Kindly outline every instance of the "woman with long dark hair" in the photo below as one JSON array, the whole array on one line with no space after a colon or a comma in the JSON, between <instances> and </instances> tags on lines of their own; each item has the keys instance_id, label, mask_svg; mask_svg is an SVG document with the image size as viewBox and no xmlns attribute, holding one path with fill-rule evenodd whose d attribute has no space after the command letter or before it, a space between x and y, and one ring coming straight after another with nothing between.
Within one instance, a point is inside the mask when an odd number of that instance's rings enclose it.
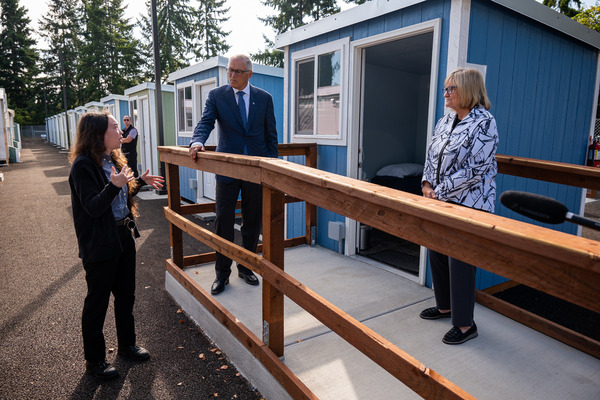
<instances>
[{"instance_id":1,"label":"woman with long dark hair","mask_svg":"<svg viewBox=\"0 0 600 400\"><path fill-rule=\"evenodd\" d=\"M136 257L135 238L140 236L135 224L136 206L132 198L144 184L157 188L162 187L163 177L150 175L148 169L136 180L127 164L127 160L120 149L122 135L119 124L113 116L107 113L87 112L78 123L76 142L68 158L72 164L69 178L74 224L79 247L79 256L82 260L86 275L87 291L82 316L82 330L87 372L97 377L107 379L118 376L117 370L106 361L106 347L103 332L103 327L111 292L114 297L114 309L118 342L118 353L140 362L149 358L149 351L136 345L133 311L135 287L135 271Z\"/></svg>"}]
</instances>

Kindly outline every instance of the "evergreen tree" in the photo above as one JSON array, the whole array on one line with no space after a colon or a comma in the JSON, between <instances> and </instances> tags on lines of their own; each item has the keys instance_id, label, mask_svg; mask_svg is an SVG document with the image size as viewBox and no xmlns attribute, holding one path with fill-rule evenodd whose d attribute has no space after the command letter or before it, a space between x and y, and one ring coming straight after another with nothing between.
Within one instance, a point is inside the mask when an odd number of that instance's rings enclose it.
<instances>
[{"instance_id":1,"label":"evergreen tree","mask_svg":"<svg viewBox=\"0 0 600 400\"><path fill-rule=\"evenodd\" d=\"M42 50L42 70L46 76L43 81L49 115L64 111L62 88L62 75L64 74L67 103L68 109L83 105L86 101L82 92L82 85L78 77L79 58L78 54L81 47L81 31L80 27L81 19L81 5L78 1L72 2L65 2L61 0L51 0L48 5L48 9L45 15L40 19L39 30L40 34L48 43L48 50Z\"/></svg>"},{"instance_id":2,"label":"evergreen tree","mask_svg":"<svg viewBox=\"0 0 600 400\"><path fill-rule=\"evenodd\" d=\"M543 0L543 4L551 8L556 10L565 15L571 18L578 14L581 7L581 0ZM578 8L578 9L570 7L573 2Z\"/></svg>"},{"instance_id":3,"label":"evergreen tree","mask_svg":"<svg viewBox=\"0 0 600 400\"><path fill-rule=\"evenodd\" d=\"M195 14L196 21L194 25L198 26L197 41L197 47L192 51L197 59L204 60L227 52L231 47L226 43L225 39L231 32L224 32L220 26L230 18L225 15L231 8L223 8L226 2L225 0L202 0L198 9Z\"/></svg>"},{"instance_id":4,"label":"evergreen tree","mask_svg":"<svg viewBox=\"0 0 600 400\"><path fill-rule=\"evenodd\" d=\"M83 91L85 101L97 101L102 97L110 93L120 93L137 82L139 65L140 61L135 48L139 45L137 40L133 38L133 24L127 22L124 18L123 0L83 0L83 20L85 24L83 35L83 44L81 48L79 77L85 84Z\"/></svg>"},{"instance_id":5,"label":"evergreen tree","mask_svg":"<svg viewBox=\"0 0 600 400\"><path fill-rule=\"evenodd\" d=\"M336 0L261 0L262 4L273 8L278 14L259 19L275 30L276 34L280 34L291 29L296 28L309 23L339 12L340 8L337 5Z\"/></svg>"},{"instance_id":6,"label":"evergreen tree","mask_svg":"<svg viewBox=\"0 0 600 400\"><path fill-rule=\"evenodd\" d=\"M15 122L26 124L32 123L36 117L32 111L34 106L33 101L34 87L35 83L34 79L38 72L37 66L38 54L34 47L35 41L31 38L30 19L26 17L26 9L18 4L18 0L0 0L0 87L6 89L8 106L15 110Z\"/></svg>"},{"instance_id":7,"label":"evergreen tree","mask_svg":"<svg viewBox=\"0 0 600 400\"><path fill-rule=\"evenodd\" d=\"M161 70L161 77L163 84L167 82L168 74L189 65L188 56L191 52L194 33L192 16L194 10L186 4L187 0L156 0L158 27L158 36ZM154 79L154 62L152 22L151 13L151 4L149 0L146 2L147 12L138 23L143 33L142 47L143 67L142 73L145 79Z\"/></svg>"},{"instance_id":8,"label":"evergreen tree","mask_svg":"<svg viewBox=\"0 0 600 400\"><path fill-rule=\"evenodd\" d=\"M263 38L266 45L266 49L261 52L255 53L251 53L250 56L253 61L260 64L272 66L282 68L284 67L284 55L283 51L274 48L274 42L270 40L263 34Z\"/></svg>"}]
</instances>

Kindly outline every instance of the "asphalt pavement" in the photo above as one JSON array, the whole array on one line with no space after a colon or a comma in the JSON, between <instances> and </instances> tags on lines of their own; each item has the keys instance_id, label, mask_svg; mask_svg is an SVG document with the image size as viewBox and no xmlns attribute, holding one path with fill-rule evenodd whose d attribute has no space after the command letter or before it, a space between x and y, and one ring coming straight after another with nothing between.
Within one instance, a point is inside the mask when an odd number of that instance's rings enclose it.
<instances>
[{"instance_id":1,"label":"asphalt pavement","mask_svg":"<svg viewBox=\"0 0 600 400\"><path fill-rule=\"evenodd\" d=\"M230 363L228 359L179 308L164 288L165 271L164 260L170 257L168 225L163 216L163 207L167 205L166 196L143 196L147 200L138 200L140 215L137 221L142 236L137 241L137 271L135 315L137 342L152 354L148 362L136 363L118 356L113 307L109 308L104 329L108 350L107 359L119 370L120 376L115 380L103 382L85 373L81 333L81 313L86 290L83 267L77 255L77 244L71 215L68 154L40 139L25 138L21 155L21 162L0 167L4 179L0 185L0 399L215 399L261 399L260 395ZM206 248L186 236L184 240L184 254L203 253Z\"/></svg>"}]
</instances>

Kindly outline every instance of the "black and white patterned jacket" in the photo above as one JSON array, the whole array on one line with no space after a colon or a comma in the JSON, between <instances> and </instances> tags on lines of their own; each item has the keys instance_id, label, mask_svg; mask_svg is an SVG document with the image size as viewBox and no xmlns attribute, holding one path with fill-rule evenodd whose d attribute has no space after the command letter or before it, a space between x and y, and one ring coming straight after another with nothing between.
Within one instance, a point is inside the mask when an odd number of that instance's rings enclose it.
<instances>
[{"instance_id":1,"label":"black and white patterned jacket","mask_svg":"<svg viewBox=\"0 0 600 400\"><path fill-rule=\"evenodd\" d=\"M486 109L477 105L452 131L452 127L456 114L452 112L441 118L436 125L427 153L422 182L428 181L435 192L439 200L452 202L476 209L493 212L495 207L496 188L495 177L497 173L496 151L498 144L498 133L495 119Z\"/></svg>"}]
</instances>

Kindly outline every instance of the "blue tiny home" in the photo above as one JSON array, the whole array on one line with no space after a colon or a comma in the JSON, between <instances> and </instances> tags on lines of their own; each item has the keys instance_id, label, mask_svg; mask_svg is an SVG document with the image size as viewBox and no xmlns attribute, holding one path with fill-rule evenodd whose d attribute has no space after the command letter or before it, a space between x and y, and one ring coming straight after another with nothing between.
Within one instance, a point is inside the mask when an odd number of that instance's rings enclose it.
<instances>
[{"instance_id":1,"label":"blue tiny home","mask_svg":"<svg viewBox=\"0 0 600 400\"><path fill-rule=\"evenodd\" d=\"M275 46L284 51L286 96L284 140L290 143L316 142L318 146L318 168L345 176L375 182L382 169L409 171L411 166L423 164L428 143L437 120L445 113L442 92L445 76L458 67L474 67L483 72L500 136L498 153L502 154L585 165L587 147L593 131L598 94L600 34L532 0L411 0L401 1L373 0L340 13L277 36ZM317 215L317 244L336 251L339 244L327 236L330 222L342 222L345 227L345 254L363 256L368 260L428 286L426 249L404 241L396 241L357 222L320 208ZM519 190L537 193L558 199L574 212L582 211L585 201L584 189L500 175L497 179L498 195L506 190ZM298 205L288 205L288 236L297 236L303 228L303 211ZM502 277L480 270L477 286L482 289L505 281ZM503 207L497 199L496 213L515 219L523 218ZM553 228L575 234L581 233L573 225L564 224ZM415 174L402 172L398 177L408 187L407 177Z\"/></svg>"},{"instance_id":2,"label":"blue tiny home","mask_svg":"<svg viewBox=\"0 0 600 400\"><path fill-rule=\"evenodd\" d=\"M168 78L175 85L175 119L177 139L177 145L189 146L194 129L201 117L204 106L210 90L228 83L227 73L228 57L217 56L199 63L171 73ZM263 89L270 93L273 97L279 142L281 143L283 138L283 106L284 102L283 79L283 69L253 63L253 74L250 80L250 84ZM199 203L215 199L215 183L214 174L189 169L180 167L180 188L181 196L189 201ZM217 145L219 129L217 124L206 145Z\"/></svg>"},{"instance_id":3,"label":"blue tiny home","mask_svg":"<svg viewBox=\"0 0 600 400\"><path fill-rule=\"evenodd\" d=\"M109 94L108 96L101 98L100 102L102 103L102 109L109 112L110 114L114 116L117 121L119 121L121 128L125 128L122 119L124 116L129 114L129 100L128 96L112 94Z\"/></svg>"}]
</instances>

